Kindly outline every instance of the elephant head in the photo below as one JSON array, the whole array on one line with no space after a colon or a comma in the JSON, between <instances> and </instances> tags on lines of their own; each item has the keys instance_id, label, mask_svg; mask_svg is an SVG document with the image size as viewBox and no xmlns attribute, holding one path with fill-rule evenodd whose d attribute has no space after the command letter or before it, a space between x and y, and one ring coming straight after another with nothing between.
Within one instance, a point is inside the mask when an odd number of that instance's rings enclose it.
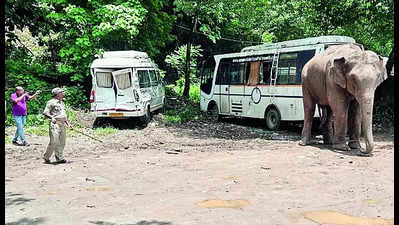
<instances>
[{"instance_id":1,"label":"elephant head","mask_svg":"<svg viewBox=\"0 0 399 225\"><path fill-rule=\"evenodd\" d=\"M372 116L375 90L387 77L387 72L385 67L383 58L371 51L352 51L349 55L332 57L330 62L331 70L330 74L337 85L344 89L358 101L361 113L361 121L363 132L365 134L366 150L360 150L364 153L369 153L373 150L374 146L372 131Z\"/></svg>"}]
</instances>

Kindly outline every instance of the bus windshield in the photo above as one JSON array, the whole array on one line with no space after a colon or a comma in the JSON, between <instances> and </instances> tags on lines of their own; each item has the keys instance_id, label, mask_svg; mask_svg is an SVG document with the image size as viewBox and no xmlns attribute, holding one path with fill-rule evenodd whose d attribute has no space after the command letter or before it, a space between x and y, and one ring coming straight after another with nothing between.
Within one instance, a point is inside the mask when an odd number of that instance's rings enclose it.
<instances>
[{"instance_id":1,"label":"bus windshield","mask_svg":"<svg viewBox=\"0 0 399 225\"><path fill-rule=\"evenodd\" d=\"M212 56L207 59L208 60L203 61L201 67L200 71L201 79L201 87L200 85L201 91L202 91L207 94L209 94L211 93L213 77L215 66L216 64L213 56Z\"/></svg>"}]
</instances>

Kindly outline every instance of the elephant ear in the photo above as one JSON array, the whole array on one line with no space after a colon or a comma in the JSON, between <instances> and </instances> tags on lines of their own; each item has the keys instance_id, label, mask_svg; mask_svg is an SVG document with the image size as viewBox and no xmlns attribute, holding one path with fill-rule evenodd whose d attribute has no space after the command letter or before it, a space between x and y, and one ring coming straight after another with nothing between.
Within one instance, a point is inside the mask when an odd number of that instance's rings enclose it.
<instances>
[{"instance_id":1,"label":"elephant ear","mask_svg":"<svg viewBox=\"0 0 399 225\"><path fill-rule=\"evenodd\" d=\"M378 78L377 81L377 86L378 86L384 81L388 78L387 69L387 64L388 58L384 58L379 55L378 56L380 61L379 63L383 66L379 67L381 68L381 73L380 73Z\"/></svg>"},{"instance_id":2,"label":"elephant ear","mask_svg":"<svg viewBox=\"0 0 399 225\"><path fill-rule=\"evenodd\" d=\"M334 72L333 74L334 78L333 78L336 84L345 89L346 89L346 74L345 76L346 70L346 61L345 57L336 57L338 58L333 58L332 61L331 65Z\"/></svg>"}]
</instances>

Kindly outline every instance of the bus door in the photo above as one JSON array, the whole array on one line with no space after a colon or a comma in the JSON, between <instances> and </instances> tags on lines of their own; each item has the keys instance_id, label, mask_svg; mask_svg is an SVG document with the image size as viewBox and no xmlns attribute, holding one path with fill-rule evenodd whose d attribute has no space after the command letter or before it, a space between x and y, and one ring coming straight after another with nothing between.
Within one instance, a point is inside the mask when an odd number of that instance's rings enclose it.
<instances>
[{"instance_id":1,"label":"bus door","mask_svg":"<svg viewBox=\"0 0 399 225\"><path fill-rule=\"evenodd\" d=\"M244 94L244 84L246 81L246 63L242 63L236 62L233 61L230 68L230 72L231 80L229 89L230 93L229 92L230 98L231 114L237 116L241 116L243 113Z\"/></svg>"},{"instance_id":2,"label":"bus door","mask_svg":"<svg viewBox=\"0 0 399 225\"><path fill-rule=\"evenodd\" d=\"M222 59L219 65L219 66L216 79L216 85L220 87L218 87L219 103L219 107L220 113L225 114L229 114L230 112L230 83L231 79L230 72L230 65L231 63L225 61L227 60L223 59Z\"/></svg>"}]
</instances>

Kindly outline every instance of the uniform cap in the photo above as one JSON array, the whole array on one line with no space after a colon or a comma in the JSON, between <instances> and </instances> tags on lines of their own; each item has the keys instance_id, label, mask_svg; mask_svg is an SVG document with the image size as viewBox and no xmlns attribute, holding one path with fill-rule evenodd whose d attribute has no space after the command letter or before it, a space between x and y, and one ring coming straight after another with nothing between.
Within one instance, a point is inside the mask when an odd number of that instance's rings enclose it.
<instances>
[{"instance_id":1,"label":"uniform cap","mask_svg":"<svg viewBox=\"0 0 399 225\"><path fill-rule=\"evenodd\" d=\"M63 89L61 88L57 88L59 87L52 89L52 95L54 96L58 94L59 93L63 92Z\"/></svg>"}]
</instances>

